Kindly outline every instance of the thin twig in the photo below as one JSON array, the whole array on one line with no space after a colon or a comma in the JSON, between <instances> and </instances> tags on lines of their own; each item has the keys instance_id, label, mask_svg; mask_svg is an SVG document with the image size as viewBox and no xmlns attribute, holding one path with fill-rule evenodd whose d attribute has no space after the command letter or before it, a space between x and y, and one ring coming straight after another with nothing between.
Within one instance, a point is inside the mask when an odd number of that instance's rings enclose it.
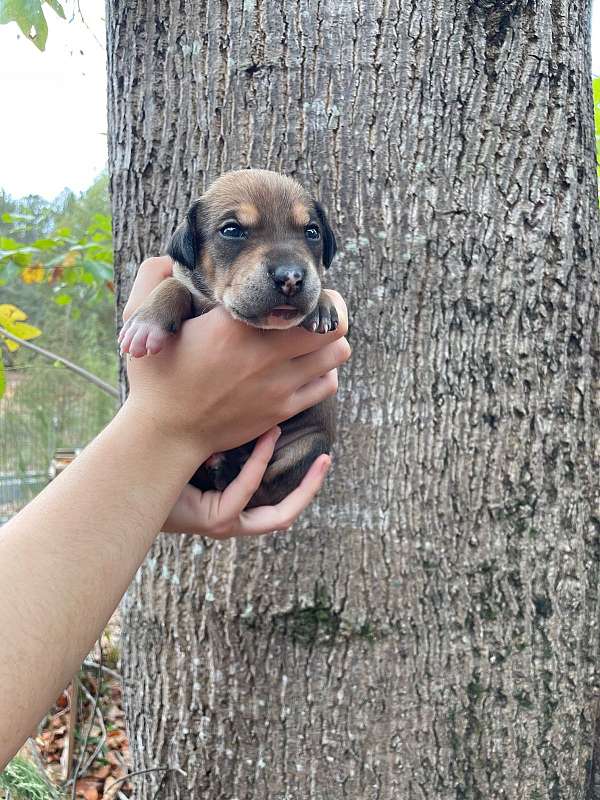
<instances>
[{"instance_id":1,"label":"thin twig","mask_svg":"<svg viewBox=\"0 0 600 800\"><path fill-rule=\"evenodd\" d=\"M96 708L96 713L102 733L102 736L96 748L92 754L81 769L81 774L85 775L100 753L107 739L107 733L102 712L100 708ZM87 697L90 702L93 703L94 699L89 691L85 687L82 682L79 682L80 688Z\"/></svg>"},{"instance_id":2,"label":"thin twig","mask_svg":"<svg viewBox=\"0 0 600 800\"><path fill-rule=\"evenodd\" d=\"M113 788L131 779L140 775L155 772L177 772L187 778L187 773L177 767L154 767L156 768L151 768L135 771L117 780L111 784L109 791L112 791Z\"/></svg>"},{"instance_id":3,"label":"thin twig","mask_svg":"<svg viewBox=\"0 0 600 800\"><path fill-rule=\"evenodd\" d=\"M74 678L71 683L69 690L69 721L68 734L63 752L61 763L64 759L65 772L64 779L67 780L71 777L71 771L73 763L73 755L75 751L75 742L76 734L79 692L78 689L78 681Z\"/></svg>"},{"instance_id":4,"label":"thin twig","mask_svg":"<svg viewBox=\"0 0 600 800\"><path fill-rule=\"evenodd\" d=\"M103 660L102 644L100 639L99 643L100 651L100 662L97 677L97 689L95 694L94 703L90 720L86 734L82 745L80 758L79 758L71 780L72 784L71 800L76 800L76 788L77 780L81 771L81 768L85 755L86 748L89 740L100 697L102 682L102 672L101 667Z\"/></svg>"},{"instance_id":5,"label":"thin twig","mask_svg":"<svg viewBox=\"0 0 600 800\"><path fill-rule=\"evenodd\" d=\"M102 665L90 660L86 659L82 664L83 668L99 670L100 669L105 673L121 683L123 679L122 675L106 666Z\"/></svg>"},{"instance_id":6,"label":"thin twig","mask_svg":"<svg viewBox=\"0 0 600 800\"><path fill-rule=\"evenodd\" d=\"M95 40L98 45L104 50L104 46L102 43L97 37L85 19L82 12L79 0L77 0L77 9L82 22L92 36Z\"/></svg>"},{"instance_id":7,"label":"thin twig","mask_svg":"<svg viewBox=\"0 0 600 800\"><path fill-rule=\"evenodd\" d=\"M61 363L70 370L78 374L104 391L115 398L119 398L119 393L117 389L83 368L77 365L65 358L20 338L9 332L0 325L0 335L15 342L24 347L33 351L54 362L57 361Z\"/></svg>"}]
</instances>

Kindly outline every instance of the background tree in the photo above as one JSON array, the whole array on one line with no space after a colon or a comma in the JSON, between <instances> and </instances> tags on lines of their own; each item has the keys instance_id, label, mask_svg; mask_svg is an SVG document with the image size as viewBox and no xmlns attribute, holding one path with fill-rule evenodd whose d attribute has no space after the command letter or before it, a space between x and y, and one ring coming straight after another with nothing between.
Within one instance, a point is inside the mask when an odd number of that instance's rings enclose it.
<instances>
[{"instance_id":1,"label":"background tree","mask_svg":"<svg viewBox=\"0 0 600 800\"><path fill-rule=\"evenodd\" d=\"M125 297L141 259L161 251L189 201L223 170L251 165L281 170L314 187L336 226L341 250L330 279L345 295L351 311L353 358L341 378L339 440L327 489L291 535L216 544L168 536L155 545L125 602L124 663L131 740L139 768L178 767L187 772L152 772L139 777L138 798L361 798L570 798L600 798L597 747L600 520L598 513L598 220L589 54L590 1L397 0L205 3L201 5L108 2L109 143L119 304Z\"/></svg>"}]
</instances>

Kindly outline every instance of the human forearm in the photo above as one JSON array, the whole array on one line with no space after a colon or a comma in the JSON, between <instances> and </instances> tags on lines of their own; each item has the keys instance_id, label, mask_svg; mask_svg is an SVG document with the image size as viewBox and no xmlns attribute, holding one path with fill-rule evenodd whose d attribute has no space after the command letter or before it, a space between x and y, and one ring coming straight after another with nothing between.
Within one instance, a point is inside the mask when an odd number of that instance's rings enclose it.
<instances>
[{"instance_id":1,"label":"human forearm","mask_svg":"<svg viewBox=\"0 0 600 800\"><path fill-rule=\"evenodd\" d=\"M0 532L0 764L11 756L68 681L106 623L163 523L172 529L218 536L251 535L287 528L317 492L330 460L321 455L296 490L274 507L245 509L258 486L274 448L276 430L263 435L237 478L222 492L200 492L185 485L199 464L210 455L250 441L278 423L331 396L337 389L336 369L349 357L349 346L342 338L348 328L342 299L338 297L339 329L320 336L303 331L258 331L231 318L223 309L216 309L199 318L188 321L157 356L127 362L131 397L109 427L37 498ZM142 275L152 278L153 269L141 269Z\"/></svg>"},{"instance_id":2,"label":"human forearm","mask_svg":"<svg viewBox=\"0 0 600 800\"><path fill-rule=\"evenodd\" d=\"M126 404L105 431L37 498L0 531L0 638L0 764L4 763L30 732L78 667L109 619L184 485L198 464L208 456L162 436L153 425ZM30 678L24 685L23 674Z\"/></svg>"}]
</instances>

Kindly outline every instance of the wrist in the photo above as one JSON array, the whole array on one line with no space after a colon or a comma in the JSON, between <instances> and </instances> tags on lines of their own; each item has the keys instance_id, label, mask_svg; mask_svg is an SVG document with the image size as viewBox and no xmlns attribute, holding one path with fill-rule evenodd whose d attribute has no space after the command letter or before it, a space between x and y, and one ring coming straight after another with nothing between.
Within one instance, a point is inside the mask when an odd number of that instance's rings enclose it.
<instances>
[{"instance_id":1,"label":"wrist","mask_svg":"<svg viewBox=\"0 0 600 800\"><path fill-rule=\"evenodd\" d=\"M187 482L196 470L213 453L209 445L197 437L193 437L182 432L171 430L156 415L129 396L112 422L116 428L121 430L123 434L132 440L132 447L140 446L141 450L150 450L154 453L160 453L161 461L167 469L176 471Z\"/></svg>"}]
</instances>

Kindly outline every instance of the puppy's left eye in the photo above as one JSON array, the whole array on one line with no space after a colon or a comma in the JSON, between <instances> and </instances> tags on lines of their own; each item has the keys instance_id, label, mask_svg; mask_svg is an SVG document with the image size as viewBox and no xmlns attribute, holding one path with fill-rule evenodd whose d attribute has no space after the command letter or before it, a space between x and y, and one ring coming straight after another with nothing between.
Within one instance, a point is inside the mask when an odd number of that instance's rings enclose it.
<instances>
[{"instance_id":1,"label":"puppy's left eye","mask_svg":"<svg viewBox=\"0 0 600 800\"><path fill-rule=\"evenodd\" d=\"M316 225L310 225L305 228L305 235L308 240L314 241L318 241L320 238L320 231Z\"/></svg>"},{"instance_id":2,"label":"puppy's left eye","mask_svg":"<svg viewBox=\"0 0 600 800\"><path fill-rule=\"evenodd\" d=\"M236 223L227 223L219 230L222 236L227 239L239 239L246 238L246 231L240 226Z\"/></svg>"}]
</instances>

